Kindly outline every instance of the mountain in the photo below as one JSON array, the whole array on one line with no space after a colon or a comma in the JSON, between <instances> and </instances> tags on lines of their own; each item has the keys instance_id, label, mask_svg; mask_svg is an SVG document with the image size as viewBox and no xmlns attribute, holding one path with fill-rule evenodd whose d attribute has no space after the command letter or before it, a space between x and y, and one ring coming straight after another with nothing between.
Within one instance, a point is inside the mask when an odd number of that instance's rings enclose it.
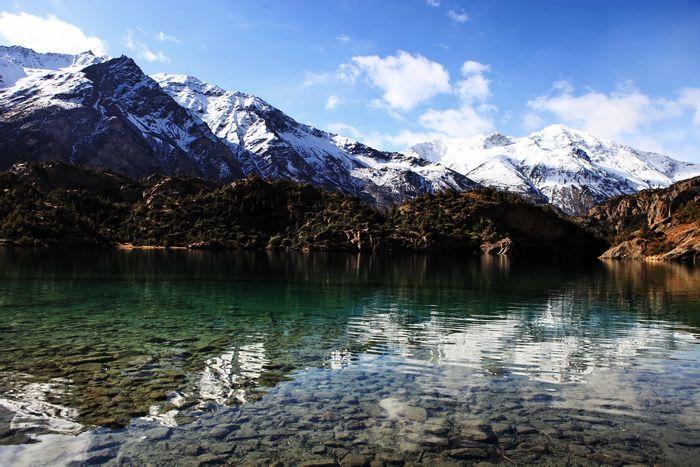
<instances>
[{"instance_id":1,"label":"mountain","mask_svg":"<svg viewBox=\"0 0 700 467\"><path fill-rule=\"evenodd\" d=\"M683 261L697 263L700 259L700 177L695 177L674 184L667 188L646 190L612 199L592 208L579 222L602 237L606 237L614 246L602 255L607 258L644 258L671 261Z\"/></svg>"},{"instance_id":2,"label":"mountain","mask_svg":"<svg viewBox=\"0 0 700 467\"><path fill-rule=\"evenodd\" d=\"M19 163L0 175L0 245L103 245L170 246L204 248L365 251L447 251L454 254L506 253L533 254L560 254L595 258L607 245L588 231L550 208L532 205L518 196L487 188L464 192L451 191L421 196L394 209L380 210L355 197L285 180L264 180L253 176L226 184L208 183L200 179L178 176L145 178L139 182L111 173L59 162Z\"/></svg>"},{"instance_id":3,"label":"mountain","mask_svg":"<svg viewBox=\"0 0 700 467\"><path fill-rule=\"evenodd\" d=\"M263 178L284 179L308 183L330 190L337 190L363 198L375 204L386 205L410 199L422 194L451 189L460 191L476 188L477 184L460 174L437 164L398 153L378 151L357 142L300 123L258 97L239 92L231 92L191 76L156 74L154 78L165 92L207 124L216 135L240 152L241 164L246 175L254 174Z\"/></svg>"},{"instance_id":4,"label":"mountain","mask_svg":"<svg viewBox=\"0 0 700 467\"><path fill-rule=\"evenodd\" d=\"M43 74L47 71L71 70L77 70L86 66L104 61L104 57L99 57L88 51L77 55L54 53L38 53L31 49L19 46L0 46L0 88L10 87L15 84L18 80L32 75Z\"/></svg>"},{"instance_id":5,"label":"mountain","mask_svg":"<svg viewBox=\"0 0 700 467\"><path fill-rule=\"evenodd\" d=\"M7 69L13 69L13 75L3 75L3 86L12 85L0 89L0 169L9 168L14 162L55 160L106 168L137 178L157 172L168 174L178 173L225 181L243 176L238 158L231 147L212 134L207 125L179 105L168 95L129 58L124 56L108 60L86 53L74 56L61 54L42 54L20 47L0 47L0 54Z\"/></svg>"},{"instance_id":6,"label":"mountain","mask_svg":"<svg viewBox=\"0 0 700 467\"><path fill-rule=\"evenodd\" d=\"M466 191L486 185L522 195L537 204L551 203L569 214L581 214L606 199L646 189L667 186L678 180L700 174L700 165L680 162L658 154L644 152L559 125L551 126L523 138L512 138L496 133L471 139L440 139L413 146L403 153L379 151L353 140L302 124L258 97L224 89L190 76L159 74L149 77L126 56L110 59L87 52L78 55L42 53L18 46L0 47L0 171L19 161L61 161L108 169L137 179L156 173L167 175L180 174L224 183L250 175L305 183L355 196L377 206L387 206L428 194L447 190Z\"/></svg>"},{"instance_id":7,"label":"mountain","mask_svg":"<svg viewBox=\"0 0 700 467\"><path fill-rule=\"evenodd\" d=\"M38 53L25 47L0 47L0 170L18 161L55 160L109 169L137 178L155 173L188 175L221 181L229 181L248 175L310 183L328 190L339 190L379 205L387 205L445 189L464 190L479 186L466 177L437 164L396 153L381 152L345 138L301 124L255 96L225 90L192 77L155 75L157 82L146 76L129 57L109 59L86 52L78 55Z\"/></svg>"},{"instance_id":8,"label":"mountain","mask_svg":"<svg viewBox=\"0 0 700 467\"><path fill-rule=\"evenodd\" d=\"M552 125L523 138L513 138L496 133L471 139L440 139L415 145L404 152L408 155L442 164L485 186L490 186L520 194L537 203L551 203L570 214L583 214L594 205L612 197L633 193L642 189L665 187L676 181L700 174L700 164L681 162L662 155L639 150L560 125Z\"/></svg>"}]
</instances>

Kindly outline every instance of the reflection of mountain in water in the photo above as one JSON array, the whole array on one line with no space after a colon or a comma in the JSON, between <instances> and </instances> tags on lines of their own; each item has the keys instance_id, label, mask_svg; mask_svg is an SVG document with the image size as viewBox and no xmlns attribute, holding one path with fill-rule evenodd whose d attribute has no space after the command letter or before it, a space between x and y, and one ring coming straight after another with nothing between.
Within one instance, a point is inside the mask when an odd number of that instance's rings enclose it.
<instances>
[{"instance_id":1,"label":"reflection of mountain in water","mask_svg":"<svg viewBox=\"0 0 700 467\"><path fill-rule=\"evenodd\" d=\"M266 366L270 361L266 358L264 343L260 342L255 344L244 345L240 349L228 351L219 356L213 357L207 360L199 382L199 396L202 401L212 401L222 405L228 405L233 402L246 403L245 387L253 385L261 377Z\"/></svg>"},{"instance_id":2,"label":"reflection of mountain in water","mask_svg":"<svg viewBox=\"0 0 700 467\"><path fill-rule=\"evenodd\" d=\"M368 305L365 314L350 321L349 332L354 343L362 343L364 353L391 353L405 358L410 372L419 367L459 365L494 374L511 373L554 383L584 381L586 376L601 370L639 365L642 358L668 358L673 351L696 343L697 339L686 326L656 320L639 322L632 314L597 312L598 303L578 302L570 291L561 295L556 295L544 303L527 303L515 304L500 315L471 313L468 317L443 316L436 312L427 318L407 321L399 311L383 310L378 314L371 312L376 306Z\"/></svg>"}]
</instances>

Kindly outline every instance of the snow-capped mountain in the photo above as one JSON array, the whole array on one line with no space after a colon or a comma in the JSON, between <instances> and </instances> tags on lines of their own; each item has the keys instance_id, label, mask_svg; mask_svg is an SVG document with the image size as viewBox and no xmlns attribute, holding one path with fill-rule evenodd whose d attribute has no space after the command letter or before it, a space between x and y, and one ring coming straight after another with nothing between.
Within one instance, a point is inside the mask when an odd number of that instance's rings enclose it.
<instances>
[{"instance_id":1,"label":"snow-capped mountain","mask_svg":"<svg viewBox=\"0 0 700 467\"><path fill-rule=\"evenodd\" d=\"M155 172L184 174L220 180L230 180L242 176L238 158L232 149L213 134L208 126L174 101L127 56L107 60L87 53L77 55L42 54L20 47L0 47L0 56L12 74L3 75L0 93L0 169L5 169L18 161L57 160L111 169L133 177L147 176Z\"/></svg>"},{"instance_id":2,"label":"snow-capped mountain","mask_svg":"<svg viewBox=\"0 0 700 467\"><path fill-rule=\"evenodd\" d=\"M238 92L231 92L190 76L157 74L152 77L179 103L207 123L214 133L240 152L241 163L245 174L255 174L267 178L282 178L311 183L332 190L338 189L344 192L365 198L378 204L387 204L411 198L423 193L440 191L449 188L457 190L471 189L478 186L467 178L441 165L395 153L378 151L347 138L329 133L298 122L258 97Z\"/></svg>"},{"instance_id":3,"label":"snow-capped mountain","mask_svg":"<svg viewBox=\"0 0 700 467\"><path fill-rule=\"evenodd\" d=\"M512 138L496 133L471 139L440 139L415 145L405 151L406 155L429 160L446 166L485 186L490 186L521 194L537 202L549 202L572 214L582 214L594 205L610 197L632 193L642 189L668 186L676 181L700 174L700 164L683 162L658 154L638 150L610 140L598 138L587 133L560 125L552 125L523 138Z\"/></svg>"},{"instance_id":4,"label":"snow-capped mountain","mask_svg":"<svg viewBox=\"0 0 700 467\"><path fill-rule=\"evenodd\" d=\"M18 46L0 47L0 171L19 161L57 160L109 169L137 178L155 173L191 175L224 182L251 174L267 178L285 178L359 196L375 204L386 205L444 189L467 190L484 185L519 193L539 203L551 203L572 214L579 214L607 198L647 188L664 186L700 173L700 165L680 162L658 154L641 151L556 124L523 138L511 138L497 133L472 139L445 139L418 144L401 153L379 151L352 140L302 124L258 97L238 92L232 92L188 76L159 74L148 78L129 57L98 57L89 52L75 55L42 53Z\"/></svg>"},{"instance_id":5,"label":"snow-capped mountain","mask_svg":"<svg viewBox=\"0 0 700 467\"><path fill-rule=\"evenodd\" d=\"M105 57L95 56L92 52L88 51L76 55L55 53L38 53L31 49L19 46L0 46L0 88L10 87L19 80L28 76L46 74L47 71L76 70L105 60Z\"/></svg>"}]
</instances>

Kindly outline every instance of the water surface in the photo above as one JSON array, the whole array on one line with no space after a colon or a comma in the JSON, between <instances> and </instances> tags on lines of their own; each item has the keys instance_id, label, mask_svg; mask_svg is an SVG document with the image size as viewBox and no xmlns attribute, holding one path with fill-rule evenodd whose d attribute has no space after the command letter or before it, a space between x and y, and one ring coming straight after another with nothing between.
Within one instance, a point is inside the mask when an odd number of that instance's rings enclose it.
<instances>
[{"instance_id":1,"label":"water surface","mask_svg":"<svg viewBox=\"0 0 700 467\"><path fill-rule=\"evenodd\" d=\"M608 262L579 263L486 257L448 257L442 256L132 251L0 250L0 464L48 462L129 463L207 462L298 463L307 461L352 463L457 462L692 463L700 454L700 271L680 265Z\"/></svg>"}]
</instances>

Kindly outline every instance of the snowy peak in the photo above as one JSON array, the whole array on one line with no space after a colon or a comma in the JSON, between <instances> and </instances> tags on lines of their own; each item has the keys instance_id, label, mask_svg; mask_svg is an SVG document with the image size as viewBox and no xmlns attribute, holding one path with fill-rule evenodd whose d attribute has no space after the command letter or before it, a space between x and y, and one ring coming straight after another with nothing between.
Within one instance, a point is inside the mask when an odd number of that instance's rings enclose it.
<instances>
[{"instance_id":1,"label":"snowy peak","mask_svg":"<svg viewBox=\"0 0 700 467\"><path fill-rule=\"evenodd\" d=\"M406 157L400 154L377 151L352 140L300 123L260 98L240 92L232 92L190 76L161 74L152 75L163 90L184 107L207 123L214 134L239 150L241 164L246 174L254 174L267 178L283 178L312 184L362 197L376 204L387 204L401 201L428 192L440 191L449 188L460 190L476 186L466 177L439 165Z\"/></svg>"},{"instance_id":2,"label":"snowy peak","mask_svg":"<svg viewBox=\"0 0 700 467\"><path fill-rule=\"evenodd\" d=\"M231 148L214 136L208 126L174 101L128 57L124 56L108 60L92 59L87 55L75 56L27 53L21 50L19 56L32 66L53 66L59 69L28 74L10 87L0 90L0 166L7 167L18 161L55 160L110 169L137 178L155 173L174 174L178 173L220 180L230 180L242 176L238 160Z\"/></svg>"},{"instance_id":3,"label":"snowy peak","mask_svg":"<svg viewBox=\"0 0 700 467\"><path fill-rule=\"evenodd\" d=\"M501 147L509 145L513 143L512 139L500 133L495 132L490 134L485 137L483 143L483 147L486 149L497 147Z\"/></svg>"},{"instance_id":4,"label":"snowy peak","mask_svg":"<svg viewBox=\"0 0 700 467\"><path fill-rule=\"evenodd\" d=\"M539 202L549 202L572 214L578 214L609 197L631 193L641 189L667 186L674 182L700 173L700 165L677 161L665 156L638 150L613 141L596 137L585 132L560 125L552 125L522 138L512 138L497 134L466 139L449 139L437 140L412 146L405 153L438 162L459 172L484 185L492 186L521 194Z\"/></svg>"},{"instance_id":5,"label":"snowy peak","mask_svg":"<svg viewBox=\"0 0 700 467\"><path fill-rule=\"evenodd\" d=\"M17 46L0 46L0 88L5 88L14 85L18 80L31 75L42 74L47 72L73 69L77 70L104 61L106 57L99 57L88 51L78 54L40 53L28 48Z\"/></svg>"}]
</instances>

